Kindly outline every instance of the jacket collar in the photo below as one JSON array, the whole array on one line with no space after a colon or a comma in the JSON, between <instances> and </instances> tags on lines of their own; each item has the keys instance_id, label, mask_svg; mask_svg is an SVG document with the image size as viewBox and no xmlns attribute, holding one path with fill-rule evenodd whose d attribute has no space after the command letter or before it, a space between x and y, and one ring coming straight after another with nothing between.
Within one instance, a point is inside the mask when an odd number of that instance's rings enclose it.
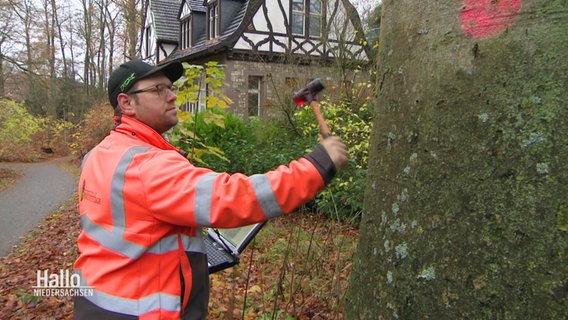
<instances>
[{"instance_id":1,"label":"jacket collar","mask_svg":"<svg viewBox=\"0 0 568 320\"><path fill-rule=\"evenodd\" d=\"M166 150L174 150L179 152L179 150L172 145L161 135L145 123L125 115L122 115L115 118L115 122L116 126L113 130L121 134L125 134L137 140L139 140L149 144L155 147Z\"/></svg>"}]
</instances>

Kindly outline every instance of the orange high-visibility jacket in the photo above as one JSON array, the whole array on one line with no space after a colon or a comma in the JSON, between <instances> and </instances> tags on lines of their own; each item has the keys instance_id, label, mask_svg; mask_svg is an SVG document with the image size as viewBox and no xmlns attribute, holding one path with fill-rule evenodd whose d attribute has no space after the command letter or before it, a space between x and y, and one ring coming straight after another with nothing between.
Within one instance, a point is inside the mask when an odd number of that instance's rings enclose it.
<instances>
[{"instance_id":1,"label":"orange high-visibility jacket","mask_svg":"<svg viewBox=\"0 0 568 320\"><path fill-rule=\"evenodd\" d=\"M79 257L73 267L81 279L81 285L94 287L93 294L75 304L75 317L97 318L92 311L124 314L136 319L198 319L206 317L209 287L207 264L201 227L231 228L256 223L290 212L303 203L313 198L335 174L335 168L329 156L321 146L302 158L268 173L250 176L239 174L216 173L211 170L194 166L158 133L143 123L123 115L119 120L120 124L98 145L86 155L83 161L78 188L79 210L82 229L78 239Z\"/></svg>"}]
</instances>

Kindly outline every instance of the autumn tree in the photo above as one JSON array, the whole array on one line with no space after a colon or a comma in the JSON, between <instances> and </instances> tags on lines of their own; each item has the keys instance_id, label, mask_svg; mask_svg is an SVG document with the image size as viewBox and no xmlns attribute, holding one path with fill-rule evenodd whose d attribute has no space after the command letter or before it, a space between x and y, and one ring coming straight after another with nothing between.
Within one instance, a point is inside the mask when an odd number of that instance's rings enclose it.
<instances>
[{"instance_id":1,"label":"autumn tree","mask_svg":"<svg viewBox=\"0 0 568 320\"><path fill-rule=\"evenodd\" d=\"M119 0L117 5L121 10L125 22L123 39L125 56L130 59L135 59L138 55L138 42L140 31L142 28L142 19L141 0Z\"/></svg>"},{"instance_id":2,"label":"autumn tree","mask_svg":"<svg viewBox=\"0 0 568 320\"><path fill-rule=\"evenodd\" d=\"M359 241L347 294L345 319L568 319L568 313L568 148L568 2L564 0L441 0L383 1L377 81L376 116L371 141L368 179Z\"/></svg>"},{"instance_id":3,"label":"autumn tree","mask_svg":"<svg viewBox=\"0 0 568 320\"><path fill-rule=\"evenodd\" d=\"M11 35L16 25L13 22L13 17L14 13L9 10L10 8L9 4L5 0L1 0L0 3L0 98L3 98L5 94L5 90L4 92L6 78L5 73L6 60L9 59L8 53L10 45Z\"/></svg>"},{"instance_id":4,"label":"autumn tree","mask_svg":"<svg viewBox=\"0 0 568 320\"><path fill-rule=\"evenodd\" d=\"M141 0L74 0L70 2L59 0L0 0L0 87L2 94L19 101L25 101L25 107L34 114L77 121L93 102L106 96L106 85L108 77L115 65L127 59L136 58L138 39L141 21Z\"/></svg>"}]
</instances>

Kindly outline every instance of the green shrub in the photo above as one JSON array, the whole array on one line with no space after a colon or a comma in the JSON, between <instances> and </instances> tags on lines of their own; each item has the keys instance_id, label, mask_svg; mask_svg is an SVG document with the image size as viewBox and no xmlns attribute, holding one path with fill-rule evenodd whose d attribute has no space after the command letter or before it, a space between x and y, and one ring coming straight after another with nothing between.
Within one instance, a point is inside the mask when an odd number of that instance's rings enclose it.
<instances>
[{"instance_id":1,"label":"green shrub","mask_svg":"<svg viewBox=\"0 0 568 320\"><path fill-rule=\"evenodd\" d=\"M202 66L183 63L184 73L174 84L178 90L176 104L178 106L182 106L190 104L197 105L203 101L207 107L205 110L195 113L183 111L178 113L179 123L167 135L168 140L176 147L188 153L188 157L192 162L203 165L208 166L207 162L203 159L208 155L212 155L223 160L228 161L224 156L223 151L216 147L208 144L202 132L197 127L200 123L224 128L224 113L217 113L214 111L226 109L232 101L223 93L222 89L224 82L225 74L222 66L215 62L208 62ZM207 96L200 98L200 88L207 87Z\"/></svg>"},{"instance_id":2,"label":"green shrub","mask_svg":"<svg viewBox=\"0 0 568 320\"><path fill-rule=\"evenodd\" d=\"M296 136L278 121L263 122L253 118L249 123L244 123L242 119L229 113L217 112L224 113L225 121L223 128L206 124L200 121L197 129L208 144L223 150L225 158L229 161L224 161L212 156L205 157L209 167L217 171L233 173L239 172L249 175L260 173L275 169L278 165L286 164L290 161L303 155L309 142L302 138ZM310 143L315 146L315 140Z\"/></svg>"},{"instance_id":3,"label":"green shrub","mask_svg":"<svg viewBox=\"0 0 568 320\"><path fill-rule=\"evenodd\" d=\"M19 103L9 100L0 100L0 161L32 161L40 157L39 151L42 143L41 139L37 137L43 128L42 120L32 115Z\"/></svg>"},{"instance_id":4,"label":"green shrub","mask_svg":"<svg viewBox=\"0 0 568 320\"><path fill-rule=\"evenodd\" d=\"M366 103L358 104L345 101L336 104L324 101L320 102L320 108L332 133L342 138L348 148L350 160L348 167L341 170L329 186L319 194L315 201L320 212L331 218L343 220L358 220L362 211L363 199L367 173L369 140L372 127L372 119L373 115ZM297 124L298 128L302 128L304 135L309 136L317 135L319 128L310 107L306 107L296 112Z\"/></svg>"}]
</instances>

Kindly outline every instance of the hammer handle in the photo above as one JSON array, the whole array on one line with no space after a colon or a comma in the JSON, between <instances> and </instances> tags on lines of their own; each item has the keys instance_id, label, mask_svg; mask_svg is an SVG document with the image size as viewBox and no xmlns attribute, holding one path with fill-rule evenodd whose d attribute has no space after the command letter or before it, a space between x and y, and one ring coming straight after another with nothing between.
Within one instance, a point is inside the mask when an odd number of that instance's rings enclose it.
<instances>
[{"instance_id":1,"label":"hammer handle","mask_svg":"<svg viewBox=\"0 0 568 320\"><path fill-rule=\"evenodd\" d=\"M314 100L310 102L310 107L311 107L313 111L320 128L320 132L323 138L327 138L327 137L331 136L330 130L326 123L324 118L321 112L319 106L319 102L316 100Z\"/></svg>"}]
</instances>

